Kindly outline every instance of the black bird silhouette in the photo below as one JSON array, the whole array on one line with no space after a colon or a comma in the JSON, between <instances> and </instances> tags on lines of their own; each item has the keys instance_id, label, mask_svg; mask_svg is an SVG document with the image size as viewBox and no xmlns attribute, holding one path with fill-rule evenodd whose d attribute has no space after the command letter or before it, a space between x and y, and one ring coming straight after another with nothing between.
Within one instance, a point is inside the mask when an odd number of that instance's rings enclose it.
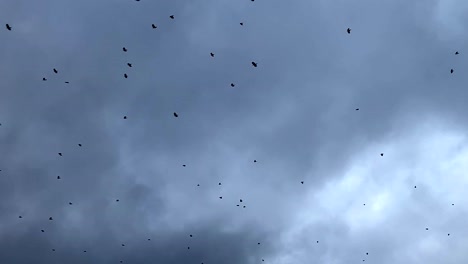
<instances>
[{"instance_id":1,"label":"black bird silhouette","mask_svg":"<svg viewBox=\"0 0 468 264\"><path fill-rule=\"evenodd\" d=\"M222 196L220 196L219 199L222 199Z\"/></svg>"},{"instance_id":2,"label":"black bird silhouette","mask_svg":"<svg viewBox=\"0 0 468 264\"><path fill-rule=\"evenodd\" d=\"M200 186L200 184L197 184L197 186Z\"/></svg>"},{"instance_id":3,"label":"black bird silhouette","mask_svg":"<svg viewBox=\"0 0 468 264\"><path fill-rule=\"evenodd\" d=\"M69 205L72 205L72 202L69 202Z\"/></svg>"},{"instance_id":4,"label":"black bird silhouette","mask_svg":"<svg viewBox=\"0 0 468 264\"><path fill-rule=\"evenodd\" d=\"M232 88L233 87L236 85L233 83L230 84Z\"/></svg>"},{"instance_id":5,"label":"black bird silhouette","mask_svg":"<svg viewBox=\"0 0 468 264\"><path fill-rule=\"evenodd\" d=\"M46 81L47 81L47 79L45 77L41 80Z\"/></svg>"},{"instance_id":6,"label":"black bird silhouette","mask_svg":"<svg viewBox=\"0 0 468 264\"><path fill-rule=\"evenodd\" d=\"M124 74L124 78L128 78L128 75L126 74Z\"/></svg>"},{"instance_id":7,"label":"black bird silhouette","mask_svg":"<svg viewBox=\"0 0 468 264\"><path fill-rule=\"evenodd\" d=\"M41 232L46 232L43 230L41 230Z\"/></svg>"},{"instance_id":8,"label":"black bird silhouette","mask_svg":"<svg viewBox=\"0 0 468 264\"><path fill-rule=\"evenodd\" d=\"M357 111L359 111L359 108L354 109Z\"/></svg>"},{"instance_id":9,"label":"black bird silhouette","mask_svg":"<svg viewBox=\"0 0 468 264\"><path fill-rule=\"evenodd\" d=\"M178 114L175 112L173 113L174 117L178 117Z\"/></svg>"},{"instance_id":10,"label":"black bird silhouette","mask_svg":"<svg viewBox=\"0 0 468 264\"><path fill-rule=\"evenodd\" d=\"M301 184L304 184L304 181L301 181Z\"/></svg>"},{"instance_id":11,"label":"black bird silhouette","mask_svg":"<svg viewBox=\"0 0 468 264\"><path fill-rule=\"evenodd\" d=\"M123 48L123 51L126 52L127 52L127 50L124 46Z\"/></svg>"},{"instance_id":12,"label":"black bird silhouette","mask_svg":"<svg viewBox=\"0 0 468 264\"><path fill-rule=\"evenodd\" d=\"M58 153L59 156L62 156L62 153Z\"/></svg>"},{"instance_id":13,"label":"black bird silhouette","mask_svg":"<svg viewBox=\"0 0 468 264\"><path fill-rule=\"evenodd\" d=\"M214 57L214 53L210 53L210 56L213 57Z\"/></svg>"},{"instance_id":14,"label":"black bird silhouette","mask_svg":"<svg viewBox=\"0 0 468 264\"><path fill-rule=\"evenodd\" d=\"M49 217L49 220L52 221L54 219L51 217Z\"/></svg>"},{"instance_id":15,"label":"black bird silhouette","mask_svg":"<svg viewBox=\"0 0 468 264\"><path fill-rule=\"evenodd\" d=\"M243 22L240 22L240 25L243 26Z\"/></svg>"},{"instance_id":16,"label":"black bird silhouette","mask_svg":"<svg viewBox=\"0 0 468 264\"><path fill-rule=\"evenodd\" d=\"M347 30L348 35L349 33L350 35L351 30L349 27Z\"/></svg>"},{"instance_id":17,"label":"black bird silhouette","mask_svg":"<svg viewBox=\"0 0 468 264\"><path fill-rule=\"evenodd\" d=\"M366 253L367 256L369 253Z\"/></svg>"},{"instance_id":18,"label":"black bird silhouette","mask_svg":"<svg viewBox=\"0 0 468 264\"><path fill-rule=\"evenodd\" d=\"M79 147L83 146L81 145L83 144L78 144Z\"/></svg>"},{"instance_id":19,"label":"black bird silhouette","mask_svg":"<svg viewBox=\"0 0 468 264\"><path fill-rule=\"evenodd\" d=\"M57 250L53 249L51 250L55 252Z\"/></svg>"},{"instance_id":20,"label":"black bird silhouette","mask_svg":"<svg viewBox=\"0 0 468 264\"><path fill-rule=\"evenodd\" d=\"M12 27L8 24L6 24L6 26L7 30L11 31Z\"/></svg>"},{"instance_id":21,"label":"black bird silhouette","mask_svg":"<svg viewBox=\"0 0 468 264\"><path fill-rule=\"evenodd\" d=\"M454 206L453 202L452 205L453 206Z\"/></svg>"},{"instance_id":22,"label":"black bird silhouette","mask_svg":"<svg viewBox=\"0 0 468 264\"><path fill-rule=\"evenodd\" d=\"M190 249L190 247L187 248Z\"/></svg>"},{"instance_id":23,"label":"black bird silhouette","mask_svg":"<svg viewBox=\"0 0 468 264\"><path fill-rule=\"evenodd\" d=\"M119 202L119 199L116 199L116 202Z\"/></svg>"},{"instance_id":24,"label":"black bird silhouette","mask_svg":"<svg viewBox=\"0 0 468 264\"><path fill-rule=\"evenodd\" d=\"M316 243L319 243L319 241L316 241Z\"/></svg>"},{"instance_id":25,"label":"black bird silhouette","mask_svg":"<svg viewBox=\"0 0 468 264\"><path fill-rule=\"evenodd\" d=\"M450 236L450 233L448 233L448 236Z\"/></svg>"},{"instance_id":26,"label":"black bird silhouette","mask_svg":"<svg viewBox=\"0 0 468 264\"><path fill-rule=\"evenodd\" d=\"M243 201L241 198L240 200L241 204Z\"/></svg>"},{"instance_id":27,"label":"black bird silhouette","mask_svg":"<svg viewBox=\"0 0 468 264\"><path fill-rule=\"evenodd\" d=\"M84 250L83 253L86 253L88 251Z\"/></svg>"},{"instance_id":28,"label":"black bird silhouette","mask_svg":"<svg viewBox=\"0 0 468 264\"><path fill-rule=\"evenodd\" d=\"M455 70L451 69L450 73L453 73L454 71Z\"/></svg>"},{"instance_id":29,"label":"black bird silhouette","mask_svg":"<svg viewBox=\"0 0 468 264\"><path fill-rule=\"evenodd\" d=\"M367 204L364 203L363 205L365 206Z\"/></svg>"},{"instance_id":30,"label":"black bird silhouette","mask_svg":"<svg viewBox=\"0 0 468 264\"><path fill-rule=\"evenodd\" d=\"M417 188L417 186L414 186L414 188Z\"/></svg>"},{"instance_id":31,"label":"black bird silhouette","mask_svg":"<svg viewBox=\"0 0 468 264\"><path fill-rule=\"evenodd\" d=\"M186 165L184 164L181 166L186 167Z\"/></svg>"},{"instance_id":32,"label":"black bird silhouette","mask_svg":"<svg viewBox=\"0 0 468 264\"><path fill-rule=\"evenodd\" d=\"M22 218L21 214L19 217L20 218Z\"/></svg>"},{"instance_id":33,"label":"black bird silhouette","mask_svg":"<svg viewBox=\"0 0 468 264\"><path fill-rule=\"evenodd\" d=\"M131 63L127 63L128 66L131 67L132 67L132 64Z\"/></svg>"},{"instance_id":34,"label":"black bird silhouette","mask_svg":"<svg viewBox=\"0 0 468 264\"><path fill-rule=\"evenodd\" d=\"M122 248L123 247L126 245L122 244Z\"/></svg>"},{"instance_id":35,"label":"black bird silhouette","mask_svg":"<svg viewBox=\"0 0 468 264\"><path fill-rule=\"evenodd\" d=\"M67 81L64 82L67 84L69 84L69 82Z\"/></svg>"},{"instance_id":36,"label":"black bird silhouette","mask_svg":"<svg viewBox=\"0 0 468 264\"><path fill-rule=\"evenodd\" d=\"M54 73L56 73L57 75L58 72L55 68L53 69Z\"/></svg>"},{"instance_id":37,"label":"black bird silhouette","mask_svg":"<svg viewBox=\"0 0 468 264\"><path fill-rule=\"evenodd\" d=\"M428 230L428 228L425 229Z\"/></svg>"},{"instance_id":38,"label":"black bird silhouette","mask_svg":"<svg viewBox=\"0 0 468 264\"><path fill-rule=\"evenodd\" d=\"M244 208L246 208L245 204L243 207Z\"/></svg>"},{"instance_id":39,"label":"black bird silhouette","mask_svg":"<svg viewBox=\"0 0 468 264\"><path fill-rule=\"evenodd\" d=\"M174 19L174 15L171 15L170 18L173 19Z\"/></svg>"},{"instance_id":40,"label":"black bird silhouette","mask_svg":"<svg viewBox=\"0 0 468 264\"><path fill-rule=\"evenodd\" d=\"M258 245L260 245L260 242L258 242Z\"/></svg>"},{"instance_id":41,"label":"black bird silhouette","mask_svg":"<svg viewBox=\"0 0 468 264\"><path fill-rule=\"evenodd\" d=\"M152 24L152 28L155 29L158 27L154 24Z\"/></svg>"},{"instance_id":42,"label":"black bird silhouette","mask_svg":"<svg viewBox=\"0 0 468 264\"><path fill-rule=\"evenodd\" d=\"M257 67L257 63L252 61L252 63L253 67Z\"/></svg>"},{"instance_id":43,"label":"black bird silhouette","mask_svg":"<svg viewBox=\"0 0 468 264\"><path fill-rule=\"evenodd\" d=\"M457 51L456 50L455 55L458 55L460 53Z\"/></svg>"},{"instance_id":44,"label":"black bird silhouette","mask_svg":"<svg viewBox=\"0 0 468 264\"><path fill-rule=\"evenodd\" d=\"M383 153L379 154L382 156L385 154Z\"/></svg>"},{"instance_id":45,"label":"black bird silhouette","mask_svg":"<svg viewBox=\"0 0 468 264\"><path fill-rule=\"evenodd\" d=\"M258 161L256 160L252 161L255 163Z\"/></svg>"},{"instance_id":46,"label":"black bird silhouette","mask_svg":"<svg viewBox=\"0 0 468 264\"><path fill-rule=\"evenodd\" d=\"M127 119L127 116L124 116L123 119Z\"/></svg>"},{"instance_id":47,"label":"black bird silhouette","mask_svg":"<svg viewBox=\"0 0 468 264\"><path fill-rule=\"evenodd\" d=\"M146 240L150 241L152 239L149 238Z\"/></svg>"},{"instance_id":48,"label":"black bird silhouette","mask_svg":"<svg viewBox=\"0 0 468 264\"><path fill-rule=\"evenodd\" d=\"M59 176L57 176L57 179L61 179L61 177Z\"/></svg>"}]
</instances>

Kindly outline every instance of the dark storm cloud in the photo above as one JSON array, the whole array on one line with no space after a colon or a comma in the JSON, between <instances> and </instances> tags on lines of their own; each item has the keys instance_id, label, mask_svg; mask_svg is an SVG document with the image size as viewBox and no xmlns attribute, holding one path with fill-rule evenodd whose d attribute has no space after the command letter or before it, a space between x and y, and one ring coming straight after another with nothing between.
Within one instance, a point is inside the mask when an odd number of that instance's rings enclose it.
<instances>
[{"instance_id":1,"label":"dark storm cloud","mask_svg":"<svg viewBox=\"0 0 468 264\"><path fill-rule=\"evenodd\" d=\"M366 146L403 130L394 124L408 113L442 112L456 121L465 114L463 65L452 54L453 48L433 29L436 0L425 6L401 1L350 3L341 1L329 2L245 1L241 3L218 1L155 3L144 1L106 2L49 1L45 3L12 3L2 9L2 23L10 23L14 30L1 32L2 79L0 102L1 183L0 188L1 229L0 255L14 263L65 261L69 263L93 262L106 263L144 263L150 261L174 263L254 263L305 248L304 243L316 248L305 257L314 256L323 260L354 258L358 238L350 234L345 220L324 220L303 234L309 238L283 247L283 234L292 228L296 213L308 206L302 199L307 193L338 177L354 160L354 155ZM363 244L384 244L385 232L375 238L366 233ZM383 258L392 258L388 247L372 250ZM241 197L248 208L235 207ZM466 40L456 40L457 47L462 47ZM340 242L349 245L339 253ZM351 35L346 33L347 26L353 29Z\"/></svg>"}]
</instances>

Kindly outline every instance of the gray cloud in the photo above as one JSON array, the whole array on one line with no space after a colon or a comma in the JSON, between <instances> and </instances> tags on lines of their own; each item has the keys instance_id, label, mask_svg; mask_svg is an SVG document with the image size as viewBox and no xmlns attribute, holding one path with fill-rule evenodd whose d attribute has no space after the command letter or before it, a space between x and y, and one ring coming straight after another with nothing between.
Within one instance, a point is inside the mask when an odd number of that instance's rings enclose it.
<instances>
[{"instance_id":1,"label":"gray cloud","mask_svg":"<svg viewBox=\"0 0 468 264\"><path fill-rule=\"evenodd\" d=\"M13 2L1 8L2 22L13 26L13 31L0 30L1 81L0 98L0 220L0 255L8 263L53 262L145 263L149 261L172 263L261 263L309 263L314 260L337 263L353 261L435 263L442 260L453 264L465 260L461 221L467 212L455 178L440 183L440 175L458 175L464 153L465 103L464 22L466 9L434 0L424 5L402 1L364 2L252 1L209 1L162 3L143 1L66 2L50 0L44 3ZM458 186L467 183L460 175ZM426 155L428 149L439 154ZM454 200L458 207L447 206Z\"/></svg>"}]
</instances>

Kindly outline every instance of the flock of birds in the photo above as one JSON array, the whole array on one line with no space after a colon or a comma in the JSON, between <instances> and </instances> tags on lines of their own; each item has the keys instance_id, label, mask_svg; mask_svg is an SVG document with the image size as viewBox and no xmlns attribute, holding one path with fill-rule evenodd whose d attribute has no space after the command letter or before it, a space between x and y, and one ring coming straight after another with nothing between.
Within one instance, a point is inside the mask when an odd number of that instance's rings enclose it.
<instances>
[{"instance_id":1,"label":"flock of birds","mask_svg":"<svg viewBox=\"0 0 468 264\"><path fill-rule=\"evenodd\" d=\"M6 28L8 31L12 31L12 26L6 23ZM252 61L251 64L254 68L258 66L257 62ZM243 199L239 199L239 203L236 206L240 207L243 202ZM180 117L175 111L172 115L176 118ZM154 29L158 29L157 25L153 24L150 26ZM346 32L351 35L351 28L347 28ZM53 67L53 72L58 75L58 70ZM122 47L123 52L127 52L129 50L125 47ZM127 65L130 69L132 67L132 63L128 62ZM169 18L171 19L175 19L175 15L170 15ZM52 216L49 216L49 222L54 220ZM128 74L124 72L124 78L128 78ZM211 52L210 56L214 58L215 54ZM17 218L21 219L24 217L20 214ZM60 152L57 154L61 157L64 155ZM454 70L450 68L450 73L453 74ZM230 86L235 88L235 84L231 83ZM57 180L61 180L61 176L57 176ZM454 55L458 55L460 54L457 50ZM47 81L46 76L41 80ZM242 26L245 24L242 22L238 23ZM380 156L384 157L384 153L380 153ZM73 205L73 203L69 201L68 205ZM43 233L46 231L43 229L39 231ZM54 252L57 250L54 248L50 250ZM116 198L115 202L119 202L120 200ZM194 236L190 233L189 237L191 238ZM77 146L82 147L81 142ZM217 185L223 185L220 181ZM219 195L219 199L223 199L223 197ZM83 254L87 252L87 250L83 250ZM370 255L366 251L365 256ZM120 260L120 264L124 262L123 260ZM127 119L127 116L124 116L123 119ZM253 160L254 163L257 163L257 160ZM304 184L304 181L300 181L301 184ZM243 208L246 208L246 205L242 205ZM121 246L123 247L126 245L122 243ZM354 110L359 111L359 107ZM190 246L188 246L187 249L190 250ZM186 165L184 164L181 166L186 167ZM151 239L149 238L146 240L151 241ZM198 188L201 184L197 184ZM430 229L426 227L426 231ZM446 235L450 236L450 232ZM257 244L259 245L262 243L258 242ZM69 81L64 82L69 84ZM265 261L264 258L260 260ZM414 188L418 188L415 185ZM453 202L451 206L454 206ZM316 243L320 243L317 240ZM365 262L365 259L361 260ZM363 205L366 206L365 202ZM255 0L251 0L252 2ZM203 262L200 264L204 264ZM141 1L137 0L135 1Z\"/></svg>"}]
</instances>

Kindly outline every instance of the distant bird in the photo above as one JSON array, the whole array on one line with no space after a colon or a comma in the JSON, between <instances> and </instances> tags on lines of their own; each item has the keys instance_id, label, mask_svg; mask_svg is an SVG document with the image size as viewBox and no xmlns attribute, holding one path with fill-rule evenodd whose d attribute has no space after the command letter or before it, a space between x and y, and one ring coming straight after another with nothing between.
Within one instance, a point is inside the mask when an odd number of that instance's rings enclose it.
<instances>
[{"instance_id":1,"label":"distant bird","mask_svg":"<svg viewBox=\"0 0 468 264\"><path fill-rule=\"evenodd\" d=\"M69 84L69 81L65 81L66 84Z\"/></svg>"},{"instance_id":2,"label":"distant bird","mask_svg":"<svg viewBox=\"0 0 468 264\"><path fill-rule=\"evenodd\" d=\"M454 206L453 202L452 205L453 206Z\"/></svg>"},{"instance_id":3,"label":"distant bird","mask_svg":"<svg viewBox=\"0 0 468 264\"><path fill-rule=\"evenodd\" d=\"M244 25L243 22L240 22L240 25L243 26Z\"/></svg>"},{"instance_id":4,"label":"distant bird","mask_svg":"<svg viewBox=\"0 0 468 264\"><path fill-rule=\"evenodd\" d=\"M149 238L146 240L150 241L152 239Z\"/></svg>"},{"instance_id":5,"label":"distant bird","mask_svg":"<svg viewBox=\"0 0 468 264\"><path fill-rule=\"evenodd\" d=\"M57 75L58 72L55 68L53 69L54 73L56 73Z\"/></svg>"},{"instance_id":6,"label":"distant bird","mask_svg":"<svg viewBox=\"0 0 468 264\"><path fill-rule=\"evenodd\" d=\"M170 18L173 19L174 19L174 15L171 15Z\"/></svg>"},{"instance_id":7,"label":"distant bird","mask_svg":"<svg viewBox=\"0 0 468 264\"><path fill-rule=\"evenodd\" d=\"M256 160L252 161L255 163L258 161Z\"/></svg>"},{"instance_id":8,"label":"distant bird","mask_svg":"<svg viewBox=\"0 0 468 264\"><path fill-rule=\"evenodd\" d=\"M61 177L59 176L57 176L57 179L61 179Z\"/></svg>"},{"instance_id":9,"label":"distant bird","mask_svg":"<svg viewBox=\"0 0 468 264\"><path fill-rule=\"evenodd\" d=\"M197 186L200 186L200 184L197 184Z\"/></svg>"},{"instance_id":10,"label":"distant bird","mask_svg":"<svg viewBox=\"0 0 468 264\"><path fill-rule=\"evenodd\" d=\"M190 249L190 247L187 248Z\"/></svg>"},{"instance_id":11,"label":"distant bird","mask_svg":"<svg viewBox=\"0 0 468 264\"><path fill-rule=\"evenodd\" d=\"M222 196L220 196L219 199L222 199Z\"/></svg>"},{"instance_id":12,"label":"distant bird","mask_svg":"<svg viewBox=\"0 0 468 264\"><path fill-rule=\"evenodd\" d=\"M252 62L253 67L257 67L257 63L252 61L251 64Z\"/></svg>"},{"instance_id":13,"label":"distant bird","mask_svg":"<svg viewBox=\"0 0 468 264\"><path fill-rule=\"evenodd\" d=\"M367 204L364 203L363 205L365 206Z\"/></svg>"},{"instance_id":14,"label":"distant bird","mask_svg":"<svg viewBox=\"0 0 468 264\"><path fill-rule=\"evenodd\" d=\"M190 236L191 237L193 237L191 233Z\"/></svg>"},{"instance_id":15,"label":"distant bird","mask_svg":"<svg viewBox=\"0 0 468 264\"><path fill-rule=\"evenodd\" d=\"M319 241L316 241L316 243L319 243Z\"/></svg>"},{"instance_id":16,"label":"distant bird","mask_svg":"<svg viewBox=\"0 0 468 264\"><path fill-rule=\"evenodd\" d=\"M415 185L414 188L417 188Z\"/></svg>"},{"instance_id":17,"label":"distant bird","mask_svg":"<svg viewBox=\"0 0 468 264\"><path fill-rule=\"evenodd\" d=\"M220 182L218 185L222 185Z\"/></svg>"},{"instance_id":18,"label":"distant bird","mask_svg":"<svg viewBox=\"0 0 468 264\"><path fill-rule=\"evenodd\" d=\"M425 229L428 230L428 228Z\"/></svg>"},{"instance_id":19,"label":"distant bird","mask_svg":"<svg viewBox=\"0 0 468 264\"><path fill-rule=\"evenodd\" d=\"M119 199L116 199L116 202L119 202Z\"/></svg>"},{"instance_id":20,"label":"distant bird","mask_svg":"<svg viewBox=\"0 0 468 264\"><path fill-rule=\"evenodd\" d=\"M124 116L123 119L127 119L127 116Z\"/></svg>"},{"instance_id":21,"label":"distant bird","mask_svg":"<svg viewBox=\"0 0 468 264\"><path fill-rule=\"evenodd\" d=\"M49 220L52 221L54 219L51 217L49 217Z\"/></svg>"},{"instance_id":22,"label":"distant bird","mask_svg":"<svg viewBox=\"0 0 468 264\"><path fill-rule=\"evenodd\" d=\"M173 113L174 117L178 117L178 114L175 112Z\"/></svg>"},{"instance_id":23,"label":"distant bird","mask_svg":"<svg viewBox=\"0 0 468 264\"><path fill-rule=\"evenodd\" d=\"M236 85L233 83L230 84L232 88L233 87Z\"/></svg>"},{"instance_id":24,"label":"distant bird","mask_svg":"<svg viewBox=\"0 0 468 264\"><path fill-rule=\"evenodd\" d=\"M450 71L451 75L454 71L452 68Z\"/></svg>"},{"instance_id":25,"label":"distant bird","mask_svg":"<svg viewBox=\"0 0 468 264\"><path fill-rule=\"evenodd\" d=\"M304 184L304 181L301 181L301 184Z\"/></svg>"},{"instance_id":26,"label":"distant bird","mask_svg":"<svg viewBox=\"0 0 468 264\"><path fill-rule=\"evenodd\" d=\"M357 111L359 111L359 108L354 109Z\"/></svg>"},{"instance_id":27,"label":"distant bird","mask_svg":"<svg viewBox=\"0 0 468 264\"><path fill-rule=\"evenodd\" d=\"M83 144L78 144L79 147L83 146L81 145Z\"/></svg>"},{"instance_id":28,"label":"distant bird","mask_svg":"<svg viewBox=\"0 0 468 264\"><path fill-rule=\"evenodd\" d=\"M132 64L131 63L127 63L128 66L131 67L132 67Z\"/></svg>"},{"instance_id":29,"label":"distant bird","mask_svg":"<svg viewBox=\"0 0 468 264\"><path fill-rule=\"evenodd\" d=\"M127 50L124 46L123 48L123 51L126 52L127 52Z\"/></svg>"},{"instance_id":30,"label":"distant bird","mask_svg":"<svg viewBox=\"0 0 468 264\"><path fill-rule=\"evenodd\" d=\"M121 243L122 247L126 246L123 244L122 244Z\"/></svg>"},{"instance_id":31,"label":"distant bird","mask_svg":"<svg viewBox=\"0 0 468 264\"><path fill-rule=\"evenodd\" d=\"M240 200L241 204L243 201L241 198Z\"/></svg>"},{"instance_id":32,"label":"distant bird","mask_svg":"<svg viewBox=\"0 0 468 264\"><path fill-rule=\"evenodd\" d=\"M239 204L235 205L239 207L240 205Z\"/></svg>"},{"instance_id":33,"label":"distant bird","mask_svg":"<svg viewBox=\"0 0 468 264\"><path fill-rule=\"evenodd\" d=\"M152 24L152 28L155 29L158 27L154 24Z\"/></svg>"},{"instance_id":34,"label":"distant bird","mask_svg":"<svg viewBox=\"0 0 468 264\"><path fill-rule=\"evenodd\" d=\"M41 80L46 81L47 81L47 79L45 77Z\"/></svg>"},{"instance_id":35,"label":"distant bird","mask_svg":"<svg viewBox=\"0 0 468 264\"><path fill-rule=\"evenodd\" d=\"M210 53L210 56L213 57L214 57L214 53Z\"/></svg>"},{"instance_id":36,"label":"distant bird","mask_svg":"<svg viewBox=\"0 0 468 264\"><path fill-rule=\"evenodd\" d=\"M55 252L57 250L53 249L51 250Z\"/></svg>"},{"instance_id":37,"label":"distant bird","mask_svg":"<svg viewBox=\"0 0 468 264\"><path fill-rule=\"evenodd\" d=\"M72 202L69 202L69 205L72 205Z\"/></svg>"},{"instance_id":38,"label":"distant bird","mask_svg":"<svg viewBox=\"0 0 468 264\"><path fill-rule=\"evenodd\" d=\"M41 232L46 232L43 230L41 230Z\"/></svg>"},{"instance_id":39,"label":"distant bird","mask_svg":"<svg viewBox=\"0 0 468 264\"><path fill-rule=\"evenodd\" d=\"M369 253L366 253L367 256Z\"/></svg>"},{"instance_id":40,"label":"distant bird","mask_svg":"<svg viewBox=\"0 0 468 264\"><path fill-rule=\"evenodd\" d=\"M124 74L124 78L128 78L128 75L126 74Z\"/></svg>"},{"instance_id":41,"label":"distant bird","mask_svg":"<svg viewBox=\"0 0 468 264\"><path fill-rule=\"evenodd\" d=\"M19 217L20 218L22 218L21 214Z\"/></svg>"},{"instance_id":42,"label":"distant bird","mask_svg":"<svg viewBox=\"0 0 468 264\"><path fill-rule=\"evenodd\" d=\"M6 26L7 30L11 31L12 27L8 24L6 24Z\"/></svg>"},{"instance_id":43,"label":"distant bird","mask_svg":"<svg viewBox=\"0 0 468 264\"><path fill-rule=\"evenodd\" d=\"M58 153L59 156L62 156L62 153Z\"/></svg>"},{"instance_id":44,"label":"distant bird","mask_svg":"<svg viewBox=\"0 0 468 264\"><path fill-rule=\"evenodd\" d=\"M82 252L86 253L88 251L85 250Z\"/></svg>"},{"instance_id":45,"label":"distant bird","mask_svg":"<svg viewBox=\"0 0 468 264\"><path fill-rule=\"evenodd\" d=\"M186 167L186 165L184 164L181 166Z\"/></svg>"},{"instance_id":46,"label":"distant bird","mask_svg":"<svg viewBox=\"0 0 468 264\"><path fill-rule=\"evenodd\" d=\"M348 35L349 34L351 33L351 29L349 27L347 30Z\"/></svg>"},{"instance_id":47,"label":"distant bird","mask_svg":"<svg viewBox=\"0 0 468 264\"><path fill-rule=\"evenodd\" d=\"M448 233L448 236L450 236L450 233Z\"/></svg>"},{"instance_id":48,"label":"distant bird","mask_svg":"<svg viewBox=\"0 0 468 264\"><path fill-rule=\"evenodd\" d=\"M457 51L456 50L455 55L458 55L460 53Z\"/></svg>"},{"instance_id":49,"label":"distant bird","mask_svg":"<svg viewBox=\"0 0 468 264\"><path fill-rule=\"evenodd\" d=\"M382 156L385 154L383 153L379 154Z\"/></svg>"}]
</instances>

